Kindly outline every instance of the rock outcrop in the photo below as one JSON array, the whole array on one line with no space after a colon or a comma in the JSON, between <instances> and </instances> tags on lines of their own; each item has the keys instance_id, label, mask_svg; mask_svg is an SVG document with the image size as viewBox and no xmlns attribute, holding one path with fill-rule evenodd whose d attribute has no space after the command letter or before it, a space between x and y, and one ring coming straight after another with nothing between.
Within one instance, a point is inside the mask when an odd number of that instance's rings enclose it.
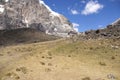
<instances>
[{"instance_id":1,"label":"rock outcrop","mask_svg":"<svg viewBox=\"0 0 120 80\"><path fill-rule=\"evenodd\" d=\"M65 36L69 31L73 30L73 26L72 25L67 18L66 18L62 15L58 13L51 10L44 2L45 1L39 0L7 0L5 4L4 2L4 12L0 14L0 21L1 19L0 24L1 22L0 27L0 29L12 29L23 28L27 28L25 27L30 28L39 29L39 30L47 33L48 34L52 34L54 35L65 34L60 36Z\"/></svg>"},{"instance_id":2,"label":"rock outcrop","mask_svg":"<svg viewBox=\"0 0 120 80\"><path fill-rule=\"evenodd\" d=\"M90 39L91 37L91 39L104 38L120 38L120 19L117 19L116 21L109 25L105 28L103 29L93 30L87 31L85 32L86 36L86 37Z\"/></svg>"}]
</instances>

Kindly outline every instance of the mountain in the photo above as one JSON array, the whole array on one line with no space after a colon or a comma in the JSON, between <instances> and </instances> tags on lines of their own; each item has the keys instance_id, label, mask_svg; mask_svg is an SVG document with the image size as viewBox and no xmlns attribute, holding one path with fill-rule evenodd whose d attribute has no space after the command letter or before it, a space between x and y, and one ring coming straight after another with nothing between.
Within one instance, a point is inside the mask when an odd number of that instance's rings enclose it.
<instances>
[{"instance_id":1,"label":"mountain","mask_svg":"<svg viewBox=\"0 0 120 80\"><path fill-rule=\"evenodd\" d=\"M62 15L58 13L53 11L45 4L43 0L6 0L6 4L5 2L4 5L3 4L0 10L1 14L0 15L0 28L1 30L5 29L9 29L26 28L32 28L37 29L48 34L57 35L65 36L69 31L73 30L73 27L69 20ZM2 8L5 11L1 11Z\"/></svg>"},{"instance_id":2,"label":"mountain","mask_svg":"<svg viewBox=\"0 0 120 80\"><path fill-rule=\"evenodd\" d=\"M95 30L86 31L85 33L87 38L95 38L93 39L98 38L120 38L120 18L118 19L114 22L106 27L107 28Z\"/></svg>"}]
</instances>

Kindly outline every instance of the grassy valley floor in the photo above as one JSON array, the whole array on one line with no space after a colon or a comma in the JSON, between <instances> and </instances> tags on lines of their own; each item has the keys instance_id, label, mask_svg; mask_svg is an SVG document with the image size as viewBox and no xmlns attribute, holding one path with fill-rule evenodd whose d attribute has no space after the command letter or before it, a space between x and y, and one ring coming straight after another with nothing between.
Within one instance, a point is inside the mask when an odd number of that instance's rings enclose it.
<instances>
[{"instance_id":1,"label":"grassy valley floor","mask_svg":"<svg viewBox=\"0 0 120 80\"><path fill-rule=\"evenodd\" d=\"M11 45L13 46L0 47L0 80L120 80L120 40L114 39L110 39L90 40L73 42L70 40L60 39L62 40L49 41L45 42L33 43L29 44Z\"/></svg>"}]
</instances>

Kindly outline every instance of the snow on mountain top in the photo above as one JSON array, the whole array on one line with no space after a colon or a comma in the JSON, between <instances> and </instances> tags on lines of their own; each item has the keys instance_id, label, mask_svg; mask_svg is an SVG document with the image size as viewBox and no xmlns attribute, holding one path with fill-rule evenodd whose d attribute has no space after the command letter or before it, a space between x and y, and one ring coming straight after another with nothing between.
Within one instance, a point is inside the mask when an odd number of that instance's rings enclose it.
<instances>
[{"instance_id":1,"label":"snow on mountain top","mask_svg":"<svg viewBox=\"0 0 120 80\"><path fill-rule=\"evenodd\" d=\"M55 16L59 16L59 14L51 9L48 5L45 4L43 0L39 0L39 3L44 5L51 13L52 14Z\"/></svg>"},{"instance_id":2,"label":"snow on mountain top","mask_svg":"<svg viewBox=\"0 0 120 80\"><path fill-rule=\"evenodd\" d=\"M114 22L111 24L114 25L117 23L118 23L118 20L120 23L120 18L119 18Z\"/></svg>"}]
</instances>

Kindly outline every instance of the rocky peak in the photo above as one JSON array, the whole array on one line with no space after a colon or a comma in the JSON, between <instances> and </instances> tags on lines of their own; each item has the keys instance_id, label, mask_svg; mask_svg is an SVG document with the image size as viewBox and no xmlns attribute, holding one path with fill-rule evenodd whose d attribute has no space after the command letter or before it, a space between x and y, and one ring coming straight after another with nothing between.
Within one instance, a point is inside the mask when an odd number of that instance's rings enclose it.
<instances>
[{"instance_id":1,"label":"rocky peak","mask_svg":"<svg viewBox=\"0 0 120 80\"><path fill-rule=\"evenodd\" d=\"M64 34L62 33L66 34L70 31L73 30L73 26L72 25L67 18L66 18L62 15L58 13L53 11L50 7L45 4L43 0L7 0L5 5L5 9L3 13L1 14L2 16L0 17L1 21L1 23L6 24L4 25L0 25L1 29L13 29L26 27L31 28L35 28L47 33L48 34Z\"/></svg>"}]
</instances>

